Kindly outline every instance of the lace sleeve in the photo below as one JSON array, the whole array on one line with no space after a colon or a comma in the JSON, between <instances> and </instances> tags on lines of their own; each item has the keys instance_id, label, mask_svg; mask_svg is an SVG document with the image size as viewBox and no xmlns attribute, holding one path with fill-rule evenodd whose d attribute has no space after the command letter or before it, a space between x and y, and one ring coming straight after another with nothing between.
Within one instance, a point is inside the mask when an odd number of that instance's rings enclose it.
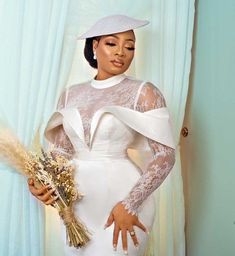
<instances>
[{"instance_id":1,"label":"lace sleeve","mask_svg":"<svg viewBox=\"0 0 235 256\"><path fill-rule=\"evenodd\" d=\"M54 140L52 143L54 147L54 149L53 151L57 154L61 154L66 157L66 158L71 159L74 153L74 149L67 135L66 134L62 125L61 125L56 128ZM67 90L65 90L61 95L58 101L56 110L59 110L65 107L66 106L67 98Z\"/></svg>"},{"instance_id":2,"label":"lace sleeve","mask_svg":"<svg viewBox=\"0 0 235 256\"><path fill-rule=\"evenodd\" d=\"M165 145L159 143L148 138L148 143L152 153L152 156L147 166L146 170L144 170L142 175L129 194L122 202L125 206L129 213L133 214L137 214L138 208L149 195L160 186L167 176L172 168L174 164L175 160L175 150ZM154 86L150 83L146 83L141 90L136 106L136 111L144 112L152 109L164 107L166 106L164 98L160 91Z\"/></svg>"}]
</instances>

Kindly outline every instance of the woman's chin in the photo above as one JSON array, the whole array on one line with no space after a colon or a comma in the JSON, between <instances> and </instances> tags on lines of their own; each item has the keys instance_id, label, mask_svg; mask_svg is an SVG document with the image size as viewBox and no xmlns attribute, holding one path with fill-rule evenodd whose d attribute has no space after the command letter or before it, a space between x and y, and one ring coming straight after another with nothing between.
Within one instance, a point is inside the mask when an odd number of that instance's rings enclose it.
<instances>
[{"instance_id":1,"label":"woman's chin","mask_svg":"<svg viewBox=\"0 0 235 256\"><path fill-rule=\"evenodd\" d=\"M123 73L128 69L121 67L115 67L115 69L114 67L110 73L114 75L124 74Z\"/></svg>"}]
</instances>

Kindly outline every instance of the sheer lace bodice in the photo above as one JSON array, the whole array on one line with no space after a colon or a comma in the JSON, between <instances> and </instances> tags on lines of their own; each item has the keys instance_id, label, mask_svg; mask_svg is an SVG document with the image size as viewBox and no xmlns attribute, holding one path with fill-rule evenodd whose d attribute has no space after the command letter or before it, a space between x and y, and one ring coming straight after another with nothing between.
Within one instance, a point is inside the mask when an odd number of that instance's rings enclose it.
<instances>
[{"instance_id":1,"label":"sheer lace bodice","mask_svg":"<svg viewBox=\"0 0 235 256\"><path fill-rule=\"evenodd\" d=\"M150 83L147 83L127 77L124 74L100 81L94 80L89 82L73 86L63 92L58 102L57 109L70 108L77 108L81 116L83 128L84 129L85 141L88 147L91 147L90 129L93 116L98 110L105 106L119 106L131 109L136 111L143 112L158 108L165 107L165 101L162 95L158 89ZM130 192L122 202L127 210L133 214L138 213L138 208L142 203L164 180L172 168L174 161L174 149L159 143L159 142L148 139L148 143L152 153L152 156L145 170L142 170L142 175ZM69 157L73 156L74 151L73 147L62 126L57 129L56 137L54 142L59 151Z\"/></svg>"},{"instance_id":2,"label":"sheer lace bodice","mask_svg":"<svg viewBox=\"0 0 235 256\"><path fill-rule=\"evenodd\" d=\"M59 108L63 108L66 104L66 107L75 107L79 110L82 120L86 143L90 146L90 127L92 118L95 112L105 106L117 105L133 109L135 104L136 95L140 85L140 81L137 84L135 80L125 79L120 83L116 84L112 87L112 77L109 82L99 81L94 80L90 83L86 83L79 85L72 86L69 90L66 91L62 97L59 102ZM122 75L119 80L124 78ZM115 76L115 81L117 78ZM108 85L111 84L111 86Z\"/></svg>"}]
</instances>

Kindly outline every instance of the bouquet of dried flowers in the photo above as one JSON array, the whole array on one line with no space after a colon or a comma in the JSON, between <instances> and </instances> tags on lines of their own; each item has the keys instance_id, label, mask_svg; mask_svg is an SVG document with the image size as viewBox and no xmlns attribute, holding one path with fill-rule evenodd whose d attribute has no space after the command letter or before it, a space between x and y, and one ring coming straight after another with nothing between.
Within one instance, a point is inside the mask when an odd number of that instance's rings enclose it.
<instances>
[{"instance_id":1,"label":"bouquet of dried flowers","mask_svg":"<svg viewBox=\"0 0 235 256\"><path fill-rule=\"evenodd\" d=\"M54 154L53 151L44 151L40 145L40 150L36 153L29 151L10 130L4 127L0 127L0 159L4 160L5 162L25 176L33 178L34 180L42 185L52 187L50 188L55 188L55 192L58 196L58 198L53 205L56 208L66 227L67 241L69 245L78 248L83 247L90 239L88 230L83 223L74 216L73 206L73 202L82 198L82 194L77 191L73 177L75 168L71 161L59 154Z\"/></svg>"}]
</instances>

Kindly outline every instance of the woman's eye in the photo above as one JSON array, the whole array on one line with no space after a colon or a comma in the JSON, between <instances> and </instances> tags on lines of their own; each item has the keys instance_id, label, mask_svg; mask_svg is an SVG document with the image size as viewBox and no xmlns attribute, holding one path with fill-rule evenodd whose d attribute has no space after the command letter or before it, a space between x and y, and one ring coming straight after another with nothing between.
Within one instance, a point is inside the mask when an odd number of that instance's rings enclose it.
<instances>
[{"instance_id":1,"label":"woman's eye","mask_svg":"<svg viewBox=\"0 0 235 256\"><path fill-rule=\"evenodd\" d=\"M108 42L107 41L106 45L111 46L115 46L117 44Z\"/></svg>"},{"instance_id":2,"label":"woman's eye","mask_svg":"<svg viewBox=\"0 0 235 256\"><path fill-rule=\"evenodd\" d=\"M133 51L135 50L135 47L126 47L128 50Z\"/></svg>"}]
</instances>

